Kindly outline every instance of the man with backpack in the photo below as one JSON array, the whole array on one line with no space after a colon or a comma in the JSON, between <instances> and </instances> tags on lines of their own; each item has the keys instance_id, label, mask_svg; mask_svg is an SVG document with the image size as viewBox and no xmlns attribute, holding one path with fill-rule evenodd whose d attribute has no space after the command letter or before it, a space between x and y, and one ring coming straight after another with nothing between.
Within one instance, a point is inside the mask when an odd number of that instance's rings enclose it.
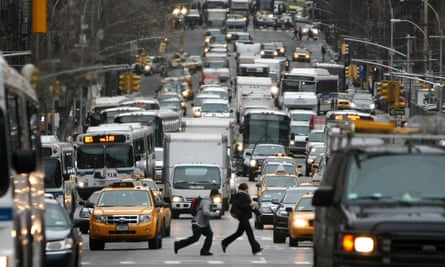
<instances>
[{"instance_id":1,"label":"man with backpack","mask_svg":"<svg viewBox=\"0 0 445 267\"><path fill-rule=\"evenodd\" d=\"M203 235L206 237L203 245L200 251L200 256L210 256L214 254L210 250L212 243L213 237L213 233L210 224L210 218L214 217L218 217L220 215L218 211L216 212L211 211L212 202L211 198L219 194L218 189L212 189L209 196L202 198L199 204L197 204L197 208L196 214L192 220L192 229L193 235L184 239L180 240L174 242L174 251L176 255L180 249L198 241L201 235Z\"/></svg>"}]
</instances>

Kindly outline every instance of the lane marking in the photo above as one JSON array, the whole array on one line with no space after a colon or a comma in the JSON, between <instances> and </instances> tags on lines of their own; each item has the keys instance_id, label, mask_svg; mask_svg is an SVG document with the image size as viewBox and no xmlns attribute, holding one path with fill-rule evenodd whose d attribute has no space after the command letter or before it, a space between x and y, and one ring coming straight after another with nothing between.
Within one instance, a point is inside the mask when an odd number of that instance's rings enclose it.
<instances>
[{"instance_id":1,"label":"lane marking","mask_svg":"<svg viewBox=\"0 0 445 267\"><path fill-rule=\"evenodd\" d=\"M164 264L181 264L181 262L179 261L164 261Z\"/></svg>"}]
</instances>

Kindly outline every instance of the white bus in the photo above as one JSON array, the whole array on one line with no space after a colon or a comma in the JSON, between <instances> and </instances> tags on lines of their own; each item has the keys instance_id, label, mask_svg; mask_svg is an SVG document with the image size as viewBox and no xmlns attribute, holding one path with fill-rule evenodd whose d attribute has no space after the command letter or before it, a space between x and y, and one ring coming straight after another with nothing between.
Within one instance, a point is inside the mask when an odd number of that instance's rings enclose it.
<instances>
[{"instance_id":1,"label":"white bus","mask_svg":"<svg viewBox=\"0 0 445 267\"><path fill-rule=\"evenodd\" d=\"M293 68L292 70L284 75L281 81L279 104L288 110L293 109L313 109L317 104L318 99L317 94L324 94L334 92L338 92L338 83L339 79L338 75L331 75L327 69L319 68Z\"/></svg>"},{"instance_id":2,"label":"white bus","mask_svg":"<svg viewBox=\"0 0 445 267\"><path fill-rule=\"evenodd\" d=\"M27 64L22 73L27 74L28 81L8 64L0 54L0 179L0 266L17 267L27 267L44 266L45 256L44 192L43 173L41 169L39 152L40 147L38 101L35 91L28 82L31 76L33 67Z\"/></svg>"},{"instance_id":3,"label":"white bus","mask_svg":"<svg viewBox=\"0 0 445 267\"><path fill-rule=\"evenodd\" d=\"M155 166L155 148L153 128L139 123L110 123L88 128L86 133L78 135L76 141L76 167L78 183L78 193L82 199L88 198L90 194L114 182L123 178L142 174L147 177L153 177Z\"/></svg>"},{"instance_id":4,"label":"white bus","mask_svg":"<svg viewBox=\"0 0 445 267\"><path fill-rule=\"evenodd\" d=\"M72 143L60 141L57 136L51 135L43 135L41 138L41 146L40 155L41 155L45 172L45 192L53 195L56 200L67 209L70 215L73 215L77 201L76 178L74 152L74 147Z\"/></svg>"}]
</instances>

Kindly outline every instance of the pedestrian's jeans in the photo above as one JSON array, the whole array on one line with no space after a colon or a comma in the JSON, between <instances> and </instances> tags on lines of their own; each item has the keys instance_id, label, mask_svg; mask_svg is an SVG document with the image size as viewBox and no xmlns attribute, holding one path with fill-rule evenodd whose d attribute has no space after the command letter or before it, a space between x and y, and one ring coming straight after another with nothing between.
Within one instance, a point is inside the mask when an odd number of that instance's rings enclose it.
<instances>
[{"instance_id":1,"label":"pedestrian's jeans","mask_svg":"<svg viewBox=\"0 0 445 267\"><path fill-rule=\"evenodd\" d=\"M202 248L201 249L201 253L204 252L209 252L211 247L213 238L213 234L212 230L210 226L202 227L194 223L192 226L193 235L187 238L177 241L178 249L180 249L198 241L201 235L203 235L206 237Z\"/></svg>"}]
</instances>

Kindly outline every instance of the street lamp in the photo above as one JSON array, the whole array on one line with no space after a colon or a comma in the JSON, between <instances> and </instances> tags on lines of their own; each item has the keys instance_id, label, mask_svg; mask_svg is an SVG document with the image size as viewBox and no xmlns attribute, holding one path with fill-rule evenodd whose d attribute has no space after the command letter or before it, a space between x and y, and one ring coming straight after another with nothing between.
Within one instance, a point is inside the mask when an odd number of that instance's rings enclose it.
<instances>
[{"instance_id":1,"label":"street lamp","mask_svg":"<svg viewBox=\"0 0 445 267\"><path fill-rule=\"evenodd\" d=\"M420 26L413 22L409 20L401 19L397 19L393 18L390 20L391 24L396 23L402 22L406 22L411 24L414 26L424 35L425 39L427 39L427 36L425 32ZM431 72L431 61L429 57L430 51L430 49L429 42L426 42L427 46L427 50L425 56L426 56L425 61L425 62L428 61L428 71Z\"/></svg>"},{"instance_id":2,"label":"street lamp","mask_svg":"<svg viewBox=\"0 0 445 267\"><path fill-rule=\"evenodd\" d=\"M443 32L441 26L440 19L438 14L434 7L427 1L423 0L424 4L426 4L433 12L436 18L438 24L439 32L440 36L430 36L430 38L440 38L439 43L440 41L439 56L439 77L442 77L443 67L443 58L442 60L443 54L443 49L442 51L443 42L442 40L444 36L443 37Z\"/></svg>"}]
</instances>

